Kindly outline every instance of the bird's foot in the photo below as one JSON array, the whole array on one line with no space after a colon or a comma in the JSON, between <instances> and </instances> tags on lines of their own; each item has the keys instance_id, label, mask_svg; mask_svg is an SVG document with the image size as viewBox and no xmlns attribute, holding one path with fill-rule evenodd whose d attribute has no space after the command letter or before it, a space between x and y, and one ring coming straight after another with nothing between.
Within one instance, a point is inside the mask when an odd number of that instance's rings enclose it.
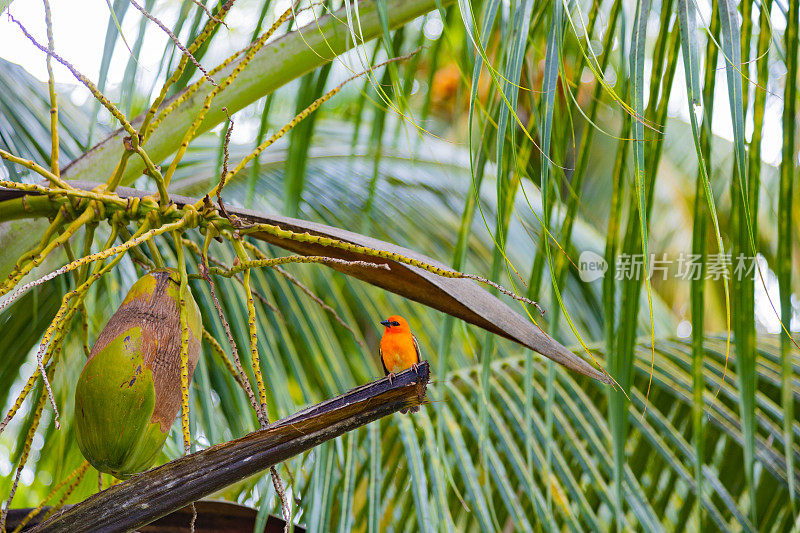
<instances>
[{"instance_id":1,"label":"bird's foot","mask_svg":"<svg viewBox=\"0 0 800 533\"><path fill-rule=\"evenodd\" d=\"M390 385L391 385L395 376L394 373L389 373L387 374L389 381Z\"/></svg>"},{"instance_id":2,"label":"bird's foot","mask_svg":"<svg viewBox=\"0 0 800 533\"><path fill-rule=\"evenodd\" d=\"M415 373L419 374L418 365L417 363L412 363L411 367L415 372Z\"/></svg>"}]
</instances>

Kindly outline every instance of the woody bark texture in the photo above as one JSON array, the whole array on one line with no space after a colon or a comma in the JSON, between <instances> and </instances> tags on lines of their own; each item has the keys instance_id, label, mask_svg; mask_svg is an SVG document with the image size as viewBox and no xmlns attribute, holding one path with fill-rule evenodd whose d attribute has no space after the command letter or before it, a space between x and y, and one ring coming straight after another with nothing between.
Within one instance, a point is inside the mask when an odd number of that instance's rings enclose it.
<instances>
[{"instance_id":1,"label":"woody bark texture","mask_svg":"<svg viewBox=\"0 0 800 533\"><path fill-rule=\"evenodd\" d=\"M31 531L40 533L68 531L72 533L130 531L199 499L359 427L404 408L419 405L423 402L429 375L429 364L424 360L416 371L410 369L396 375L392 382L385 378L354 389L343 395L313 406L241 438L221 444L181 458L131 478L55 515Z\"/></svg>"}]
</instances>

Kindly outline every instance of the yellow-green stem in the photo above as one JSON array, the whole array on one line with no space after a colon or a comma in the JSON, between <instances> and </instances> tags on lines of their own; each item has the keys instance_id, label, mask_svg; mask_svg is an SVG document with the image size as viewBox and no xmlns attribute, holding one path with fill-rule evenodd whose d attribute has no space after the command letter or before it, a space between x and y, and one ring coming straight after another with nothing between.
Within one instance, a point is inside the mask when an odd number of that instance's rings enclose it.
<instances>
[{"instance_id":1,"label":"yellow-green stem","mask_svg":"<svg viewBox=\"0 0 800 533\"><path fill-rule=\"evenodd\" d=\"M232 335L229 324L222 310L216 295L214 282L210 275L207 278L213 303L230 345L236 369L240 378L239 380L243 387L250 403L259 420L265 419L261 406L257 401L248 378L241 363L237 347ZM201 255L202 262L205 269L208 269L208 251L211 239L218 235L216 228L212 223L207 228Z\"/></svg>"},{"instance_id":2,"label":"yellow-green stem","mask_svg":"<svg viewBox=\"0 0 800 533\"><path fill-rule=\"evenodd\" d=\"M165 268L165 263L155 242L151 239L146 242L146 245L152 257L153 262L157 268ZM150 225L146 221L145 224Z\"/></svg>"},{"instance_id":3,"label":"yellow-green stem","mask_svg":"<svg viewBox=\"0 0 800 533\"><path fill-rule=\"evenodd\" d=\"M244 385L233 363L228 358L219 342L207 330L203 329L203 338L210 346L212 353L218 356L218 357L234 379L240 386L244 388Z\"/></svg>"},{"instance_id":4,"label":"yellow-green stem","mask_svg":"<svg viewBox=\"0 0 800 533\"><path fill-rule=\"evenodd\" d=\"M114 170L114 171L107 181L106 186L107 191L114 192L119 185L126 169L128 160L132 156L133 152L127 149L122 155Z\"/></svg>"},{"instance_id":5,"label":"yellow-green stem","mask_svg":"<svg viewBox=\"0 0 800 533\"><path fill-rule=\"evenodd\" d=\"M165 185L169 185L172 176L186 151L189 143L194 137L210 108L212 100L233 82L249 63L266 42L267 37L262 36L248 51L242 60L237 64L232 73L208 94L200 111L185 134L178 150L171 162L164 176ZM293 6L289 7L273 25L271 31L273 31L289 18L293 10Z\"/></svg>"},{"instance_id":6,"label":"yellow-green stem","mask_svg":"<svg viewBox=\"0 0 800 533\"><path fill-rule=\"evenodd\" d=\"M155 267L154 263L144 254L138 246L130 249L130 253L134 256L135 260L144 264L149 269L154 269ZM118 230L121 236L124 241L129 241L132 237L129 230L124 224L120 224Z\"/></svg>"},{"instance_id":7,"label":"yellow-green stem","mask_svg":"<svg viewBox=\"0 0 800 533\"><path fill-rule=\"evenodd\" d=\"M7 293L29 272L35 267L39 265L54 249L65 242L82 226L94 217L94 210L89 206L80 217L71 224L65 230L46 246L41 252L31 259L27 261L17 270L16 274L12 273L0 289L0 296Z\"/></svg>"},{"instance_id":8,"label":"yellow-green stem","mask_svg":"<svg viewBox=\"0 0 800 533\"><path fill-rule=\"evenodd\" d=\"M38 507L35 508L30 511L17 526L13 531L13 533L17 533L21 531L29 521L36 517L42 510L47 502L54 497L57 492L65 485L71 481L74 477L79 476L78 483L89 466L88 461L84 461L84 463L67 476L67 477L58 483L45 498ZM71 494L75 487L71 485L66 491L65 496ZM50 512L54 511L56 507L54 507Z\"/></svg>"},{"instance_id":9,"label":"yellow-green stem","mask_svg":"<svg viewBox=\"0 0 800 533\"><path fill-rule=\"evenodd\" d=\"M72 189L69 185L55 174L34 162L34 161L16 156L4 150L0 149L0 158L1 158L20 165L33 171L47 179L53 184L57 185L65 189Z\"/></svg>"},{"instance_id":10,"label":"yellow-green stem","mask_svg":"<svg viewBox=\"0 0 800 533\"><path fill-rule=\"evenodd\" d=\"M256 380L261 409L259 418L262 427L266 426L269 422L267 412L267 394L261 369L257 343L257 322L253 296L250 284L250 269L245 269L243 277L243 285L245 290L247 306L251 359L253 370ZM243 263L249 261L249 258L239 239L234 239L232 243L238 258Z\"/></svg>"},{"instance_id":11,"label":"yellow-green stem","mask_svg":"<svg viewBox=\"0 0 800 533\"><path fill-rule=\"evenodd\" d=\"M365 71L350 77L320 97L298 114L278 131L260 144L249 155L242 159L234 169L223 176L218 185L207 194L212 197L217 196L228 181L239 172L248 164L257 157L268 147L274 143L306 118L313 112L339 92L346 84L379 67L389 63L406 59L411 55L397 58L393 58L383 62ZM196 205L196 208L200 209L201 205Z\"/></svg>"},{"instance_id":12,"label":"yellow-green stem","mask_svg":"<svg viewBox=\"0 0 800 533\"><path fill-rule=\"evenodd\" d=\"M48 85L50 101L51 137L51 173L56 176L60 176L59 160L58 110L57 97L55 89L55 85L50 54L45 57L48 74ZM47 29L48 47L52 52L54 49L54 40L53 36L51 12L49 0L43 0L44 5L46 29Z\"/></svg>"},{"instance_id":13,"label":"yellow-green stem","mask_svg":"<svg viewBox=\"0 0 800 533\"><path fill-rule=\"evenodd\" d=\"M180 367L181 389L181 419L185 454L190 452L191 440L189 420L189 393L188 370L188 357L189 335L188 316L186 304L187 284L188 279L183 246L181 240L181 232L176 230L172 233L176 249L179 277L179 296L180 306L179 310L180 320Z\"/></svg>"},{"instance_id":14,"label":"yellow-green stem","mask_svg":"<svg viewBox=\"0 0 800 533\"><path fill-rule=\"evenodd\" d=\"M44 407L48 397L43 389L32 417L32 422L25 438L17 466L11 491L0 516L0 531L5 531L5 524L9 509L19 483L20 476L29 456L33 438L38 428L43 412Z\"/></svg>"},{"instance_id":15,"label":"yellow-green stem","mask_svg":"<svg viewBox=\"0 0 800 533\"><path fill-rule=\"evenodd\" d=\"M146 140L155 128L156 124L150 127L150 123L161 104L164 100L171 86L179 80L188 63L188 56L182 55L181 59L176 69L166 81L162 87L158 97L154 100L147 113L138 131ZM192 54L199 49L211 34L216 26L222 21L233 4L233 0L229 0L222 6L218 12L217 17L209 19L201 32L194 41L188 48L189 53ZM213 71L209 74L213 75Z\"/></svg>"}]
</instances>

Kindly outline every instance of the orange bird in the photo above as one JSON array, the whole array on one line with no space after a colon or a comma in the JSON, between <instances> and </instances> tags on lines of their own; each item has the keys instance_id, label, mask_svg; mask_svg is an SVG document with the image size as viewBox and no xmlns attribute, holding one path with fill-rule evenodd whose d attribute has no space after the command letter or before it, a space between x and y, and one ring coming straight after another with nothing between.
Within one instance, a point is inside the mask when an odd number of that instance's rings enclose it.
<instances>
[{"instance_id":1,"label":"orange bird","mask_svg":"<svg viewBox=\"0 0 800 533\"><path fill-rule=\"evenodd\" d=\"M407 322L402 316L393 315L380 323L386 327L379 345L379 352L384 370L391 383L395 373L411 368L417 371L417 366L420 361L420 352L418 343ZM401 409L400 413L416 412L420 409L418 405L413 407Z\"/></svg>"},{"instance_id":2,"label":"orange bird","mask_svg":"<svg viewBox=\"0 0 800 533\"><path fill-rule=\"evenodd\" d=\"M386 327L378 347L385 374L389 376L390 383L395 373L411 368L417 369L417 365L420 361L420 352L418 343L407 322L402 316L393 315L380 323Z\"/></svg>"}]
</instances>

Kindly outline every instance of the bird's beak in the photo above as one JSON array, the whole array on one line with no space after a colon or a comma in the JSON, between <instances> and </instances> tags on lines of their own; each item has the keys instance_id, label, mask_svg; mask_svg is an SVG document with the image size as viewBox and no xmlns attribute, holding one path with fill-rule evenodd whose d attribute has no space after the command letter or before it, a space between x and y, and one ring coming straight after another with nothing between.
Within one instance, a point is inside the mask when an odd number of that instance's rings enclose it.
<instances>
[{"instance_id":1,"label":"bird's beak","mask_svg":"<svg viewBox=\"0 0 800 533\"><path fill-rule=\"evenodd\" d=\"M391 323L389 320L384 320L380 322L383 325L387 327L390 327Z\"/></svg>"}]
</instances>

